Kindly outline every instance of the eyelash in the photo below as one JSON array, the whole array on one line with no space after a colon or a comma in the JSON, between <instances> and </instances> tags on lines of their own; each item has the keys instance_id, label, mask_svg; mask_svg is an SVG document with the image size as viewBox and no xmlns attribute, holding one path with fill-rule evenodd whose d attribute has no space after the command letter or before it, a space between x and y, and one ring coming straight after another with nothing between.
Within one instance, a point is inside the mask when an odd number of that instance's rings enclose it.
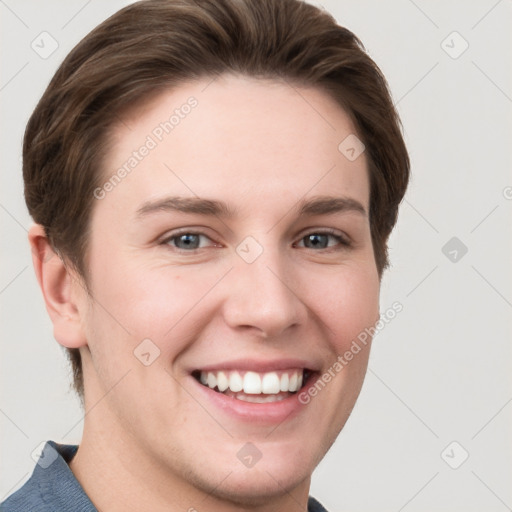
<instances>
[{"instance_id":1,"label":"eyelash","mask_svg":"<svg viewBox=\"0 0 512 512\"><path fill-rule=\"evenodd\" d=\"M338 246L329 246L320 250L324 252L329 252L346 249L352 246L350 241L335 231L328 229L322 229L317 231L312 231L303 235L300 239L301 242L307 237L313 235L327 235L337 240ZM203 236L211 240L209 236L201 232L189 230L184 230L184 231L173 233L172 235L168 236L160 242L161 245L170 247L175 251L181 253L194 253L205 248L196 248L188 250L179 248L171 245L170 242L184 235ZM305 248L308 249L316 252L315 248Z\"/></svg>"}]
</instances>

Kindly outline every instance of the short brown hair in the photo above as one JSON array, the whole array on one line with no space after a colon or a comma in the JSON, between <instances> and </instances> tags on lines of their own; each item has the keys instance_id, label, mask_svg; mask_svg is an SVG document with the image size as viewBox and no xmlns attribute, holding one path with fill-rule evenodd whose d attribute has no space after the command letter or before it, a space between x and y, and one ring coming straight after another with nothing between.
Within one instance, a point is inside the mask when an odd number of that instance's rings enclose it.
<instances>
[{"instance_id":1,"label":"short brown hair","mask_svg":"<svg viewBox=\"0 0 512 512\"><path fill-rule=\"evenodd\" d=\"M27 125L23 147L23 170L26 203L33 220L42 225L52 246L87 281L86 260L90 219L94 201L93 192L102 181L102 161L109 148L109 134L123 112L130 107L182 82L231 72L254 77L283 79L292 84L317 87L327 92L348 114L355 124L359 138L365 143L370 183L370 226L376 264L380 278L388 265L387 240L397 220L398 208L406 190L409 179L409 158L401 133L399 120L384 77L355 34L339 25L327 12L299 0L141 0L122 9L95 28L68 54L45 91ZM83 377L79 349L67 349L73 371L73 385L83 404Z\"/></svg>"}]
</instances>

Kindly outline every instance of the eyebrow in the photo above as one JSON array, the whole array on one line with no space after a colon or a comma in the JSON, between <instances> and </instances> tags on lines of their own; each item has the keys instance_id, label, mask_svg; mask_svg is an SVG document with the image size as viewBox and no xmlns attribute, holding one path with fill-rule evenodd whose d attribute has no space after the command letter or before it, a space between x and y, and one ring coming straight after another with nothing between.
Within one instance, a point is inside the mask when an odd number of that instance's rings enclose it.
<instances>
[{"instance_id":1,"label":"eyebrow","mask_svg":"<svg viewBox=\"0 0 512 512\"><path fill-rule=\"evenodd\" d=\"M154 201L149 201L143 204L136 212L136 217L141 218L153 213L177 211L178 212L222 217L225 218L234 218L238 211L229 207L225 202L203 198L195 197L185 197L173 196ZM306 216L323 215L337 213L353 212L358 213L366 217L367 213L363 205L358 201L352 198L343 197L321 196L317 196L312 198L299 201L297 209L298 215L302 217Z\"/></svg>"}]
</instances>

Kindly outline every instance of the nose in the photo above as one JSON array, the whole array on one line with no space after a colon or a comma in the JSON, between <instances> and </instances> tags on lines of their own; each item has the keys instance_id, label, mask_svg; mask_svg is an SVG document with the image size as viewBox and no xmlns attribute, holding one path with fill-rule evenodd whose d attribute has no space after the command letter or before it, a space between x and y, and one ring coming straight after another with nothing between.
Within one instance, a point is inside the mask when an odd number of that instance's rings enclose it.
<instances>
[{"instance_id":1,"label":"nose","mask_svg":"<svg viewBox=\"0 0 512 512\"><path fill-rule=\"evenodd\" d=\"M288 330L304 323L307 310L298 293L297 282L294 282L293 269L284 259L284 255L279 253L278 249L264 249L262 254L252 263L248 263L235 254L235 266L231 272L227 290L227 297L224 303L224 319L229 326L236 330L252 331L265 339L278 337Z\"/></svg>"}]
</instances>

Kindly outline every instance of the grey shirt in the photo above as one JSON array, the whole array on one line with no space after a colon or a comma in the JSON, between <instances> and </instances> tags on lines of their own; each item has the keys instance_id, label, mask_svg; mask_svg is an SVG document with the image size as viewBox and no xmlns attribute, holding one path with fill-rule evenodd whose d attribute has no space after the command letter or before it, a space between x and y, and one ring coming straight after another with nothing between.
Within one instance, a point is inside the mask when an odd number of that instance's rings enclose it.
<instances>
[{"instance_id":1,"label":"grey shirt","mask_svg":"<svg viewBox=\"0 0 512 512\"><path fill-rule=\"evenodd\" d=\"M98 512L77 480L68 465L78 449L78 445L70 445L58 444L51 440L46 442L40 457L29 480L18 490L0 504L0 511L5 512L64 512L68 511L85 512ZM310 496L308 502L308 512L327 512L320 503Z\"/></svg>"}]
</instances>

